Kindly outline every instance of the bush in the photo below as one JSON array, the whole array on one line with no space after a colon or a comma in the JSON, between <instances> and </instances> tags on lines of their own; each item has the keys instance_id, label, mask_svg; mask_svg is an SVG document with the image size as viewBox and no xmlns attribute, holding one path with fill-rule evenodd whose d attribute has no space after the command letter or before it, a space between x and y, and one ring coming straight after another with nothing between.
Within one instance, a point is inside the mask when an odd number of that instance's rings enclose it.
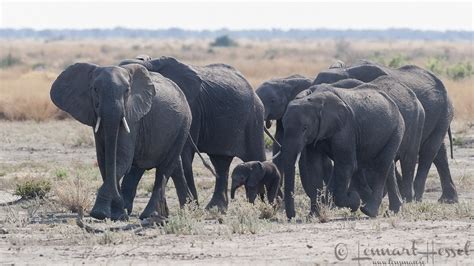
<instances>
[{"instance_id":1,"label":"bush","mask_svg":"<svg viewBox=\"0 0 474 266\"><path fill-rule=\"evenodd\" d=\"M426 66L427 68L427 69L436 74L440 74L443 72L443 68L441 64L441 61L437 58L429 58L429 59Z\"/></svg>"},{"instance_id":2,"label":"bush","mask_svg":"<svg viewBox=\"0 0 474 266\"><path fill-rule=\"evenodd\" d=\"M397 68L402 66L406 64L406 62L405 58L401 55L396 55L398 56L393 57L389 62L388 66L393 68Z\"/></svg>"},{"instance_id":3,"label":"bush","mask_svg":"<svg viewBox=\"0 0 474 266\"><path fill-rule=\"evenodd\" d=\"M210 45L210 46L215 47L230 47L237 46L237 43L232 39L229 36L225 35L223 36L217 37Z\"/></svg>"},{"instance_id":4,"label":"bush","mask_svg":"<svg viewBox=\"0 0 474 266\"><path fill-rule=\"evenodd\" d=\"M11 55L13 54L9 53L8 55L0 59L0 68L8 68L21 63L21 60L18 58Z\"/></svg>"},{"instance_id":5,"label":"bush","mask_svg":"<svg viewBox=\"0 0 474 266\"><path fill-rule=\"evenodd\" d=\"M454 65L447 68L446 71L447 76L453 79L454 80L460 80L471 76L472 74L472 66L470 62L466 62L464 63L458 63Z\"/></svg>"},{"instance_id":6,"label":"bush","mask_svg":"<svg viewBox=\"0 0 474 266\"><path fill-rule=\"evenodd\" d=\"M74 213L76 213L87 210L91 206L92 202L91 200L92 198L91 196L93 189L90 183L86 180L81 179L79 176L75 178L57 182L53 193L57 196L57 202L62 206Z\"/></svg>"},{"instance_id":7,"label":"bush","mask_svg":"<svg viewBox=\"0 0 474 266\"><path fill-rule=\"evenodd\" d=\"M24 199L40 198L44 198L46 195L51 189L51 184L49 181L45 180L29 180L22 183L16 185L15 195L22 197Z\"/></svg>"}]
</instances>

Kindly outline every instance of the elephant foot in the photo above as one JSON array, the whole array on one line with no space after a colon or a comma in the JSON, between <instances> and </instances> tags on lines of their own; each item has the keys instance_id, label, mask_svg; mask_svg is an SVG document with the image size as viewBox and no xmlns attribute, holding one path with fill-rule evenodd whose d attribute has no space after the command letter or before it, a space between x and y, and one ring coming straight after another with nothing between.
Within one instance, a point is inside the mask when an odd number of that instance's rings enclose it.
<instances>
[{"instance_id":1,"label":"elephant foot","mask_svg":"<svg viewBox=\"0 0 474 266\"><path fill-rule=\"evenodd\" d=\"M105 207L98 207L94 206L92 210L90 212L90 216L97 219L102 220L106 219L111 217L111 211L109 206L109 208Z\"/></svg>"},{"instance_id":2,"label":"elephant foot","mask_svg":"<svg viewBox=\"0 0 474 266\"><path fill-rule=\"evenodd\" d=\"M452 204L458 203L458 198L456 193L449 195L447 195L443 193L441 197L438 200L439 203Z\"/></svg>"},{"instance_id":3,"label":"elephant foot","mask_svg":"<svg viewBox=\"0 0 474 266\"><path fill-rule=\"evenodd\" d=\"M140 218L143 220L149 223L159 225L161 226L165 224L167 220L167 217L161 215L156 211L154 212L152 212L150 216L146 218Z\"/></svg>"},{"instance_id":4,"label":"elephant foot","mask_svg":"<svg viewBox=\"0 0 474 266\"><path fill-rule=\"evenodd\" d=\"M96 198L95 204L90 212L90 216L97 219L102 220L106 219L111 217L111 206L112 200L106 197L102 197L101 192L99 192Z\"/></svg>"},{"instance_id":5,"label":"elephant foot","mask_svg":"<svg viewBox=\"0 0 474 266\"><path fill-rule=\"evenodd\" d=\"M413 201L414 199L413 195L406 195L402 194L402 199L406 202L408 203Z\"/></svg>"},{"instance_id":6,"label":"elephant foot","mask_svg":"<svg viewBox=\"0 0 474 266\"><path fill-rule=\"evenodd\" d=\"M352 212L354 212L358 210L360 206L360 198L359 194L355 191L351 191L346 195L336 195L335 198L335 205L339 207L346 207L350 208Z\"/></svg>"},{"instance_id":7,"label":"elephant foot","mask_svg":"<svg viewBox=\"0 0 474 266\"><path fill-rule=\"evenodd\" d=\"M133 208L133 200L130 200L124 197L124 208L129 216L130 215L131 215Z\"/></svg>"},{"instance_id":8,"label":"elephant foot","mask_svg":"<svg viewBox=\"0 0 474 266\"><path fill-rule=\"evenodd\" d=\"M363 206L360 208L362 212L368 216L373 218L377 217L379 208L378 204L368 203L367 204Z\"/></svg>"},{"instance_id":9,"label":"elephant foot","mask_svg":"<svg viewBox=\"0 0 474 266\"><path fill-rule=\"evenodd\" d=\"M148 204L145 209L141 214L139 218L143 220L148 218L155 217L162 217L167 218L169 215L169 210L165 199L160 201L155 205L156 204Z\"/></svg>"},{"instance_id":10,"label":"elephant foot","mask_svg":"<svg viewBox=\"0 0 474 266\"><path fill-rule=\"evenodd\" d=\"M112 204L111 213L111 220L116 221L128 221L129 218L125 210L122 206L118 206L114 204Z\"/></svg>"},{"instance_id":11,"label":"elephant foot","mask_svg":"<svg viewBox=\"0 0 474 266\"><path fill-rule=\"evenodd\" d=\"M389 203L389 210L395 213L398 213L399 212L402 205L402 203L401 202L397 202L395 203Z\"/></svg>"},{"instance_id":12,"label":"elephant foot","mask_svg":"<svg viewBox=\"0 0 474 266\"><path fill-rule=\"evenodd\" d=\"M416 192L414 198L415 202L422 202L423 195L422 194L418 194Z\"/></svg>"},{"instance_id":13,"label":"elephant foot","mask_svg":"<svg viewBox=\"0 0 474 266\"><path fill-rule=\"evenodd\" d=\"M223 195L217 196L215 193L206 207L206 210L209 210L217 207L217 208L220 213L224 213L227 211L228 203L227 199Z\"/></svg>"}]
</instances>

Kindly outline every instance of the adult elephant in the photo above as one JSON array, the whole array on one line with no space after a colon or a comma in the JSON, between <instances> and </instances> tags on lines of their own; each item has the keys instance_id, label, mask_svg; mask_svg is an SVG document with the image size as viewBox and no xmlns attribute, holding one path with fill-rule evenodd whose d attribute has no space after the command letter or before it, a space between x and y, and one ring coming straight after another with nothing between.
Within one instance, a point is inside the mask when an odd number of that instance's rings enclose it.
<instances>
[{"instance_id":1,"label":"adult elephant","mask_svg":"<svg viewBox=\"0 0 474 266\"><path fill-rule=\"evenodd\" d=\"M102 67L86 63L77 63L64 70L53 83L50 94L53 103L82 123L94 127L94 133L98 165L104 182L98 191L95 203L90 215L98 219L126 219L123 199L119 191L119 179L129 172L132 166L136 169L157 169L152 196L141 216L141 219L155 215L159 216L166 207L164 195L164 179L168 178L172 172L182 173L174 177L181 205L193 197L188 192L181 165L180 154L187 139L191 123L191 112L184 95L175 83L157 73L150 73L145 67L135 64L119 66Z\"/></svg>"},{"instance_id":2,"label":"adult elephant","mask_svg":"<svg viewBox=\"0 0 474 266\"><path fill-rule=\"evenodd\" d=\"M402 197L408 202L412 201L413 195L413 183L416 165L418 158L418 154L423 131L425 117L425 113L422 105L417 98L413 91L390 76L384 75L377 78L369 83L376 86L378 90L384 91L396 104L404 120L405 126L405 130L402 141L398 150L396 160L400 162L402 173L401 179L399 184ZM345 79L331 84L332 86L340 88L352 88L356 89L360 87L364 88L362 81L354 79ZM310 88L317 90L317 85Z\"/></svg>"},{"instance_id":3,"label":"adult elephant","mask_svg":"<svg viewBox=\"0 0 474 266\"><path fill-rule=\"evenodd\" d=\"M394 162L397 151L402 140L404 129L404 121L396 105L385 92L378 90L375 86L367 84L356 90L339 89L325 84L307 96L293 100L288 106L283 118L283 127L285 131L282 146L282 156L284 161L285 181L284 193L287 218L295 217L293 191L294 193L294 181L295 163L299 154L305 149L309 158L317 158L324 154L334 161L334 174L330 181L334 183L334 190L335 204L341 207L349 207L355 211L360 205L360 196L356 190L349 190L349 185L353 176L358 177L364 176L373 190L361 210L367 215L373 217L377 215L383 194L383 188L388 177L395 181ZM322 168L315 162L307 161L308 171L316 173ZM318 210L316 195L310 195L311 203L311 211Z\"/></svg>"},{"instance_id":4,"label":"adult elephant","mask_svg":"<svg viewBox=\"0 0 474 266\"><path fill-rule=\"evenodd\" d=\"M405 66L395 69L384 67L368 61L363 61L362 63L348 68L334 68L323 71L318 74L313 84L332 83L342 79L353 78L366 82L370 82L383 75L388 75L409 88L413 91L424 108L425 114L425 120L418 158L418 167L414 182L415 200L421 201L424 191L427 175L432 163L434 163L439 173L442 189L442 193L439 202L452 203L458 202L458 197L456 189L450 173L445 142L444 141L447 132L449 133L452 155L452 142L450 126L454 113L453 107L443 83L432 73L416 66L410 65Z\"/></svg>"},{"instance_id":5,"label":"adult elephant","mask_svg":"<svg viewBox=\"0 0 474 266\"><path fill-rule=\"evenodd\" d=\"M288 104L292 100L302 91L310 87L312 83L312 80L297 74L282 78L277 78L266 81L259 86L256 91L257 94L264 106L265 113L264 118L266 122L266 127L270 128L272 124L271 120L276 120L276 125L275 138L280 144L282 141L284 132L282 124L282 119ZM283 173L282 162L282 156L278 156L272 160L277 166L281 173ZM280 148L277 143L273 143L273 155L275 155L279 152Z\"/></svg>"},{"instance_id":6,"label":"adult elephant","mask_svg":"<svg viewBox=\"0 0 474 266\"><path fill-rule=\"evenodd\" d=\"M215 189L211 200L206 208L216 207L221 211L225 211L228 204L228 197L227 193L228 185L229 166L233 158L237 157L244 161L265 161L263 130L264 109L260 100L242 74L232 67L224 64L214 64L203 66L191 66L183 63L171 57L163 57L151 60L143 59L125 60L121 64L137 63L143 65L150 71L159 73L175 82L183 91L190 106L193 118L190 131L192 138L200 151L208 154L217 174ZM192 163L195 152L192 144L189 140L183 149L182 158L185 177L193 196L197 201L197 194L192 169ZM125 177L122 187L124 197L130 211L138 182L143 172L139 172Z\"/></svg>"}]
</instances>

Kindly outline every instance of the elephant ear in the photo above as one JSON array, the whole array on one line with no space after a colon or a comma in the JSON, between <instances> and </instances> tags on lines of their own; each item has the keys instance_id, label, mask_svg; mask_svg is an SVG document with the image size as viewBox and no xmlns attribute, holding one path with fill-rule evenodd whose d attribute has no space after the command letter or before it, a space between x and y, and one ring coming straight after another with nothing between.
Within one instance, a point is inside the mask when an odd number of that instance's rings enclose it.
<instances>
[{"instance_id":1,"label":"elephant ear","mask_svg":"<svg viewBox=\"0 0 474 266\"><path fill-rule=\"evenodd\" d=\"M130 82L130 94L125 104L125 115L130 121L135 122L139 121L143 116L149 112L152 106L153 99L156 94L156 92L154 84L147 69L144 66L136 64L130 64L122 66L122 67L129 71L131 77Z\"/></svg>"},{"instance_id":2,"label":"elephant ear","mask_svg":"<svg viewBox=\"0 0 474 266\"><path fill-rule=\"evenodd\" d=\"M338 132L342 128L346 122L350 113L348 108L342 100L337 101L331 97L324 101L321 106L320 111L319 118L319 126L317 139L320 140L332 136Z\"/></svg>"},{"instance_id":3,"label":"elephant ear","mask_svg":"<svg viewBox=\"0 0 474 266\"><path fill-rule=\"evenodd\" d=\"M94 106L92 96L91 82L93 73L99 66L86 63L77 63L70 66L63 71L53 83L51 88L50 95L52 101L57 107L66 112L82 123L90 126L94 126L96 121L96 116L94 110Z\"/></svg>"},{"instance_id":4,"label":"elephant ear","mask_svg":"<svg viewBox=\"0 0 474 266\"><path fill-rule=\"evenodd\" d=\"M196 70L189 66L180 62L174 58L170 57L161 57L161 58L152 60L146 62L151 65L151 68L147 68L152 71L157 72L176 83L181 89L185 95L188 102L191 103L194 101L199 94L201 90L202 80Z\"/></svg>"},{"instance_id":5,"label":"elephant ear","mask_svg":"<svg viewBox=\"0 0 474 266\"><path fill-rule=\"evenodd\" d=\"M251 166L250 177L248 178L246 183L247 185L255 187L262 181L265 174L264 169L263 163L261 162L257 162Z\"/></svg>"},{"instance_id":6,"label":"elephant ear","mask_svg":"<svg viewBox=\"0 0 474 266\"><path fill-rule=\"evenodd\" d=\"M388 75L381 67L375 64L365 63L363 63L363 64L349 68L347 69L347 73L348 73L350 77L360 80L364 82L370 82L379 77L384 75Z\"/></svg>"}]
</instances>

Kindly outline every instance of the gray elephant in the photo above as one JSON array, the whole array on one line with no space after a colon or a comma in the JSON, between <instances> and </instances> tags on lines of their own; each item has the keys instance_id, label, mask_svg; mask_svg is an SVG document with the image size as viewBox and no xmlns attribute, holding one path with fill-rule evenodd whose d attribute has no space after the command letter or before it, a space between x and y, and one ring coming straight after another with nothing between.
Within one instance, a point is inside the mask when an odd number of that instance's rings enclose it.
<instances>
[{"instance_id":1,"label":"gray elephant","mask_svg":"<svg viewBox=\"0 0 474 266\"><path fill-rule=\"evenodd\" d=\"M281 120L286 110L288 103L295 98L297 94L311 86L312 80L300 75L292 75L284 78L278 78L267 81L263 83L257 88L256 93L264 105L265 113L265 119L267 128L271 127L271 120L276 120L276 125L275 138L280 144L283 139L284 130L283 129ZM276 157L273 161L279 168L280 172L283 172L281 160L281 157ZM276 143L273 143L273 156L281 149Z\"/></svg>"},{"instance_id":2,"label":"gray elephant","mask_svg":"<svg viewBox=\"0 0 474 266\"><path fill-rule=\"evenodd\" d=\"M349 185L353 177L364 176L373 189L365 205L361 209L365 214L372 217L376 217L383 195L383 189L388 177L395 181L394 160L402 139L405 126L397 106L386 93L369 84L364 85L356 90L340 89L325 84L321 86L314 92L305 97L291 101L283 117L284 139L282 145L282 154L284 162L284 193L286 213L289 219L295 216L293 192L294 184L295 163L299 155L305 147L309 159L318 158L320 154L327 156L334 162L334 174L330 181L334 183L334 196L336 205L342 207L348 207L355 211L360 205L360 196L356 190L349 190ZM317 162L307 161L307 167L309 172L317 172L320 167ZM316 195L310 195L311 203L311 211L317 212L319 208Z\"/></svg>"},{"instance_id":3,"label":"gray elephant","mask_svg":"<svg viewBox=\"0 0 474 266\"><path fill-rule=\"evenodd\" d=\"M387 68L368 61L363 61L362 63L348 68L333 68L319 73L313 84L332 83L342 79L353 78L366 82L370 82L379 77L385 75L390 76L409 88L413 91L424 108L425 114L425 120L418 158L418 167L414 182L415 200L422 201L427 175L432 163L436 166L439 174L442 188L442 194L439 200L440 202L453 203L458 201L457 192L449 170L446 147L444 141L447 131L450 138L452 155L452 140L450 126L454 114L453 107L443 83L436 76L430 72L413 65L404 66L397 69Z\"/></svg>"},{"instance_id":4,"label":"gray elephant","mask_svg":"<svg viewBox=\"0 0 474 266\"><path fill-rule=\"evenodd\" d=\"M402 173L401 179L399 184L402 197L408 202L412 201L414 193L413 187L413 183L416 165L418 158L418 154L422 136L425 117L425 113L422 105L417 98L413 91L390 76L382 75L369 83L378 87L376 88L387 93L396 104L403 117L405 125L405 130L402 142L397 153L396 160L399 160ZM356 89L365 82L354 79L345 79L331 84L332 86L340 88L352 88ZM310 87L317 90L318 86Z\"/></svg>"},{"instance_id":5,"label":"gray elephant","mask_svg":"<svg viewBox=\"0 0 474 266\"><path fill-rule=\"evenodd\" d=\"M245 187L247 198L251 204L255 201L257 194L259 194L263 202L264 199L264 193L267 192L268 203L273 204L279 190L281 177L280 173L275 164L269 161L262 162L254 161L250 162L245 162L236 166L232 172L231 197L233 199L235 195L235 191L241 186Z\"/></svg>"},{"instance_id":6,"label":"gray elephant","mask_svg":"<svg viewBox=\"0 0 474 266\"><path fill-rule=\"evenodd\" d=\"M119 179L130 171L132 167L136 169L157 169L152 196L141 216L143 218L163 214L163 209L167 209L164 197L164 183L174 170L182 173L174 178L182 205L193 197L188 191L179 156L187 139L191 123L191 112L187 103L185 96L175 83L156 73L151 73L143 66L135 64L124 66L102 67L86 63L77 63L64 70L53 83L50 94L53 103L82 123L94 127L94 133L98 165L104 182L98 192L95 203L90 215L98 219L110 218L115 219L126 219L123 199L119 191Z\"/></svg>"},{"instance_id":7,"label":"gray elephant","mask_svg":"<svg viewBox=\"0 0 474 266\"><path fill-rule=\"evenodd\" d=\"M217 174L217 178L213 196L206 208L216 207L221 211L225 211L228 204L228 198L227 194L229 167L233 158L237 157L244 161L265 161L263 130L264 109L260 100L242 74L232 67L224 64L213 64L205 66L190 66L170 57L162 57L154 60L141 59L129 60L122 61L121 65L136 63L143 65L150 71L159 73L175 82L184 93L191 109L193 118L190 133L200 151L208 154ZM182 158L185 177L193 196L197 201L197 194L192 171L192 163L195 152L192 144L189 140L183 149ZM139 171L125 177L121 187L125 198L127 208L130 212L137 185L143 173Z\"/></svg>"}]
</instances>

